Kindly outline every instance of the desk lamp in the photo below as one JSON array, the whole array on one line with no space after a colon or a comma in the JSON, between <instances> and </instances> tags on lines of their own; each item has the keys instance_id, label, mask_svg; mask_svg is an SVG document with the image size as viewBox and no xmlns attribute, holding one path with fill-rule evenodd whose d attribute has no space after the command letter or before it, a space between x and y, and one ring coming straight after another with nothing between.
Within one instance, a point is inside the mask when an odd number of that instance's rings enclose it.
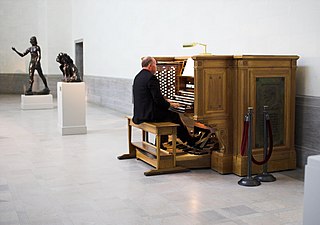
<instances>
[{"instance_id":1,"label":"desk lamp","mask_svg":"<svg viewBox=\"0 0 320 225\"><path fill-rule=\"evenodd\" d=\"M189 47L193 47L197 45L200 45L204 47L204 52L199 54L204 55L211 55L211 53L207 53L207 45L202 43L194 42L193 43L183 44L183 46L184 48Z\"/></svg>"}]
</instances>

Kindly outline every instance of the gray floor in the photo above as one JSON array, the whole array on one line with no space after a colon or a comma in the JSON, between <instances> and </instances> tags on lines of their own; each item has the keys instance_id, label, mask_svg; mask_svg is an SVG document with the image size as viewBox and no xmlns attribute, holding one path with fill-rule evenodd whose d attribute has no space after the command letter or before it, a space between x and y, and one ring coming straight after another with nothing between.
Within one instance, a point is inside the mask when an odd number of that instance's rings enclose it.
<instances>
[{"instance_id":1,"label":"gray floor","mask_svg":"<svg viewBox=\"0 0 320 225\"><path fill-rule=\"evenodd\" d=\"M195 225L222 224L226 225L263 224L269 225L282 224L302 224L303 206L303 171L298 170L274 173L278 181L271 183L263 183L260 187L248 188L237 185L239 177L235 175L221 175L209 169L197 170L185 173L146 177L142 173L151 168L142 162L134 159L120 161L115 157L127 152L127 135L126 120L123 115L92 104L87 104L87 121L88 133L84 135L72 135L62 136L57 125L57 108L46 110L20 110L20 96L0 95L0 225L24 224L41 225L75 225L86 224L135 225L153 224L180 225Z\"/></svg>"}]
</instances>

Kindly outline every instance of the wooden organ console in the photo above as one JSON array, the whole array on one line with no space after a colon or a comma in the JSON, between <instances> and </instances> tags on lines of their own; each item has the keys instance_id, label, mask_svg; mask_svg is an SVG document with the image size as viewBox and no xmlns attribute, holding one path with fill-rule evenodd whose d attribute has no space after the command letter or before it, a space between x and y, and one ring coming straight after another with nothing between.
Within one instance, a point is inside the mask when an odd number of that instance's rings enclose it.
<instances>
[{"instance_id":1,"label":"wooden organ console","mask_svg":"<svg viewBox=\"0 0 320 225\"><path fill-rule=\"evenodd\" d=\"M212 55L198 55L193 57L194 76L182 76L188 57L154 57L157 61L157 76L160 82L162 94L172 100L179 102L183 106L177 110L188 117L215 128L219 137L220 151L214 151L206 155L177 154L177 165L188 168L201 168L210 167L221 174L234 173L240 176L247 175L247 156L240 156L240 148L242 136L243 120L249 106L254 107L253 128L253 154L257 160L263 159L262 126L262 113L264 105L268 105L273 131L274 147L273 154L268 164L269 172L296 168L296 155L294 145L295 97L295 84L296 64L299 57L292 55L242 55L238 56L228 55L224 56ZM262 172L262 166L253 165L252 172L257 173Z\"/></svg>"}]
</instances>

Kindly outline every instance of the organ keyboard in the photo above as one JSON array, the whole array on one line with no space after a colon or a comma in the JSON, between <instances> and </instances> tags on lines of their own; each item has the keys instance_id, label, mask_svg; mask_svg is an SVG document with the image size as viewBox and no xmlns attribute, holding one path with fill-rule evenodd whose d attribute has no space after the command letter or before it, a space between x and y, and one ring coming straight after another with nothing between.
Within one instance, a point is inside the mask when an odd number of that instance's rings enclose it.
<instances>
[{"instance_id":1,"label":"organ keyboard","mask_svg":"<svg viewBox=\"0 0 320 225\"><path fill-rule=\"evenodd\" d=\"M194 92L178 90L178 94L174 94L172 99L171 100L171 101L179 104L180 106L176 108L171 108L172 111L176 111L180 113L193 112L194 104Z\"/></svg>"},{"instance_id":2,"label":"organ keyboard","mask_svg":"<svg viewBox=\"0 0 320 225\"><path fill-rule=\"evenodd\" d=\"M182 76L182 74L187 62L187 58L183 58L179 60L169 62L162 58L157 58L157 71L156 75L160 83L160 88L163 95L171 101L179 104L180 106L177 108L171 108L171 110L181 113L193 113L194 103L194 77L190 76Z\"/></svg>"}]
</instances>

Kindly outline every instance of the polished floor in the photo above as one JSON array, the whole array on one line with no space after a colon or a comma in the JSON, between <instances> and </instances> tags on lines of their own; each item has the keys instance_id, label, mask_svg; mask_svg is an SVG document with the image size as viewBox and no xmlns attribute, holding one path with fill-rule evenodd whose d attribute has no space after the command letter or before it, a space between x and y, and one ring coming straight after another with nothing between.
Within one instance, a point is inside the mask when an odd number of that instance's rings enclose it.
<instances>
[{"instance_id":1,"label":"polished floor","mask_svg":"<svg viewBox=\"0 0 320 225\"><path fill-rule=\"evenodd\" d=\"M210 169L192 170L191 172L147 177L142 173L151 168L147 165L135 159L118 161L117 156L127 152L127 131L125 115L91 104L87 104L87 135L68 135L62 136L57 125L58 119L56 103L54 109L40 110L20 110L20 95L0 95L0 225L150 225L208 225L212 224L229 225L256 225L260 224L273 225L289 225L302 224L303 208L303 170L297 170L273 173L278 181L271 183L264 183L258 187L243 187L236 184L241 178L235 175L221 175Z\"/></svg>"}]
</instances>

